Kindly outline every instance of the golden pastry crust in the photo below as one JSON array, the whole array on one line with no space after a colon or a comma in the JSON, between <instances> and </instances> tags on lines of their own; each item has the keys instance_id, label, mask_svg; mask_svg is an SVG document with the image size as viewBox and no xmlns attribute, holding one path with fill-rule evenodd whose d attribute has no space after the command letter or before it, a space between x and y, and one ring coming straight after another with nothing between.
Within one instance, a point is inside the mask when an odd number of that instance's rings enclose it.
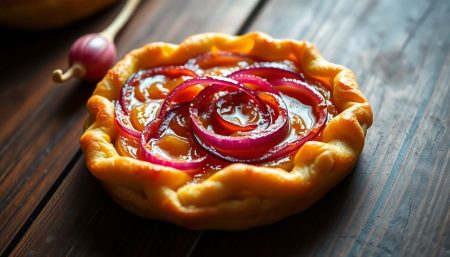
<instances>
[{"instance_id":1,"label":"golden pastry crust","mask_svg":"<svg viewBox=\"0 0 450 257\"><path fill-rule=\"evenodd\" d=\"M333 64L323 59L316 48L311 43L291 40L276 40L262 33L255 32L240 36L211 33L191 36L179 45L163 43L153 43L129 53L115 66L97 86L87 105L91 116L87 123L88 127L81 139L81 145L86 157L87 166L94 176L101 180L107 190L116 201L131 212L143 217L165 220L193 229L217 229L236 230L271 223L306 209L349 174L363 148L366 130L372 125L372 113L370 105L359 89L353 74L350 70L342 66ZM231 51L247 54L269 60L291 60L298 64L306 75L319 79L327 85L332 93L332 100L341 112L324 127L322 142L309 141L300 148L294 159L294 168L290 171L244 164L232 164L218 171L204 181L192 183L192 178L183 171L119 155L113 144L116 135L113 100L118 98L122 86L129 76L141 69L163 65L184 63L189 58L211 50Z\"/></svg>"},{"instance_id":2,"label":"golden pastry crust","mask_svg":"<svg viewBox=\"0 0 450 257\"><path fill-rule=\"evenodd\" d=\"M116 2L118 0L35 0L5 0L0 3L0 24L27 29L41 29L61 27L79 19L86 17Z\"/></svg>"}]
</instances>

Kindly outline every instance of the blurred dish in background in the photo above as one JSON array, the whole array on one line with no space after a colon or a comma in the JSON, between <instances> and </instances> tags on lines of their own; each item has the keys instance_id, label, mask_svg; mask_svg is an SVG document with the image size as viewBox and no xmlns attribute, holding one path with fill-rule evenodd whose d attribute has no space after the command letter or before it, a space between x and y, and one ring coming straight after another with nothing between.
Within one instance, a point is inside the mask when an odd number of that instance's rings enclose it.
<instances>
[{"instance_id":1,"label":"blurred dish in background","mask_svg":"<svg viewBox=\"0 0 450 257\"><path fill-rule=\"evenodd\" d=\"M93 14L109 6L118 1L119 0L5 0L0 2L0 25L20 28L25 29L43 29L56 28L64 26Z\"/></svg>"}]
</instances>

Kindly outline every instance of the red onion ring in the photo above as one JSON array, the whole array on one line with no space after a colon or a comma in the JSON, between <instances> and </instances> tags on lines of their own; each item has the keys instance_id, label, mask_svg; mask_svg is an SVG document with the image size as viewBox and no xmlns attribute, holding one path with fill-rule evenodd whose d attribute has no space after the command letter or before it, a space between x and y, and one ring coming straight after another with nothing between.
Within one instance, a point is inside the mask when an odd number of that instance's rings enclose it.
<instances>
[{"instance_id":1,"label":"red onion ring","mask_svg":"<svg viewBox=\"0 0 450 257\"><path fill-rule=\"evenodd\" d=\"M262 119L264 122L265 127L259 127L255 130L250 132L242 132L240 136L226 136L218 134L204 127L199 115L199 109L203 102L213 94L210 92L218 92L219 90L224 90L224 86L236 89L248 95L251 99L255 101L258 106L265 106L264 101L254 92L236 81L230 83L230 81L216 78L213 85L210 86L199 94L192 102L190 108L190 115L193 122L193 127L194 135L202 142L202 145L208 145L217 150L213 152L229 151L236 149L267 146L267 144L273 144L281 140L283 133L285 133L289 130L289 126L286 108L281 107L277 119L271 121L271 116L266 108L260 108ZM279 97L274 95L273 95L273 97Z\"/></svg>"},{"instance_id":2,"label":"red onion ring","mask_svg":"<svg viewBox=\"0 0 450 257\"><path fill-rule=\"evenodd\" d=\"M184 67L174 66L167 66L138 72L129 79L122 89L119 100L116 104L116 120L120 129L133 137L141 137L142 158L150 162L183 170L189 173L195 172L204 168L208 155L202 153L201 157L187 161L182 161L170 159L152 151L150 144L162 136L168 128L170 122L176 115L180 115L179 110L189 105L189 115L193 140L209 153L229 162L260 163L275 160L288 155L319 134L327 121L327 105L325 99L316 89L305 82L303 76L288 70L274 67L251 67L234 72L227 77L198 77L196 73ZM146 125L144 131L140 132L133 128L129 120L130 104L134 95L134 87L138 85L141 80L156 75L164 75L170 77L189 76L193 78L184 81L170 92L162 105L158 117ZM289 95L294 94L296 99L312 107L317 120L312 128L303 136L297 135L291 132L288 109L281 93ZM258 118L244 124L238 124L225 118L219 111L233 99L240 99L244 97L240 102L254 106ZM221 134L214 130L214 123L205 124L201 119L205 115L208 120L222 125L228 129L229 134ZM198 85L204 86L202 90L186 97L187 90ZM180 96L184 97L180 103Z\"/></svg>"},{"instance_id":3,"label":"red onion ring","mask_svg":"<svg viewBox=\"0 0 450 257\"><path fill-rule=\"evenodd\" d=\"M233 156L222 154L208 144L206 144L199 142L203 147L215 155L227 161L232 162L260 163L275 160L288 155L300 147L305 143L313 139L318 135L323 128L327 120L328 111L327 110L327 106L323 97L318 91L304 82L298 80L286 79L278 79L273 81L274 86L282 91L289 90L293 91L302 97L302 100L308 99L311 103L311 105L316 106L314 109L318 116L316 123L304 137L302 137L291 139L290 138L266 150L264 154L260 156L247 158L248 159L236 158ZM255 146L250 146L253 152L255 150ZM250 154L245 152L240 154ZM199 141L198 137L195 138Z\"/></svg>"},{"instance_id":4,"label":"red onion ring","mask_svg":"<svg viewBox=\"0 0 450 257\"><path fill-rule=\"evenodd\" d=\"M158 75L163 75L172 78L183 76L197 77L197 74L193 71L189 69L182 66L164 66L140 71L136 73L131 77L127 81L122 88L120 96L115 109L115 120L122 132L136 138L141 138L141 132L135 129L129 119L129 113L131 110L130 104L134 95L135 87L139 85L141 81L146 78Z\"/></svg>"},{"instance_id":5,"label":"red onion ring","mask_svg":"<svg viewBox=\"0 0 450 257\"><path fill-rule=\"evenodd\" d=\"M289 91L294 92L303 96L302 100L307 102L308 105L312 106L316 106L316 113L319 114L322 109L327 106L326 102L323 96L313 87L303 81L292 79L283 78L281 79L273 79L271 82L274 87L278 90L282 91L286 93Z\"/></svg>"},{"instance_id":6,"label":"red onion ring","mask_svg":"<svg viewBox=\"0 0 450 257\"><path fill-rule=\"evenodd\" d=\"M182 83L171 91L164 102L161 108L160 116L164 116L166 112L167 112L172 108L180 103L175 100L180 95L186 90L191 87L199 85L206 85L204 90L208 88L207 85L213 83L224 86L228 86L232 87L234 85L239 83L234 80L226 78L220 77L210 76L212 77L198 77L187 80ZM197 96L193 94L192 99L186 101L192 101Z\"/></svg>"},{"instance_id":7,"label":"red onion ring","mask_svg":"<svg viewBox=\"0 0 450 257\"><path fill-rule=\"evenodd\" d=\"M135 87L139 85L142 80L154 76L159 75L163 75L171 78L175 78L183 76L197 77L198 75L193 71L185 67L181 66L166 66L162 67L158 67L150 69L140 71L136 73L131 77L127 81L122 88L121 93L119 97L119 101L125 114L129 114L131 108L130 104L132 100L131 99L134 95Z\"/></svg>"},{"instance_id":8,"label":"red onion ring","mask_svg":"<svg viewBox=\"0 0 450 257\"><path fill-rule=\"evenodd\" d=\"M203 168L205 164L205 160L207 159L207 155L205 152L200 158L196 159L192 159L185 161L180 161L172 159L168 159L161 156L153 151L150 146L149 146L152 140L156 140L161 137L168 128L170 122L178 113L182 106L178 106L168 111L164 117L159 117L148 123L145 128L142 134L141 139L141 156L146 160L152 163L160 165L172 167L178 169L183 170L188 173L193 174L197 172Z\"/></svg>"},{"instance_id":9,"label":"red onion ring","mask_svg":"<svg viewBox=\"0 0 450 257\"><path fill-rule=\"evenodd\" d=\"M130 121L130 117L126 115L123 111L122 107L118 101L115 104L115 120L122 132L131 136L132 137L136 138L140 138L141 136L141 132L135 129L134 128Z\"/></svg>"},{"instance_id":10,"label":"red onion ring","mask_svg":"<svg viewBox=\"0 0 450 257\"><path fill-rule=\"evenodd\" d=\"M243 75L251 75L265 79L271 82L272 79L276 79L285 78L294 79L302 81L304 81L304 79L300 74L290 71L287 70L274 67L266 67L262 66L264 67L253 67L239 70L229 75L228 77L233 77Z\"/></svg>"},{"instance_id":11,"label":"red onion ring","mask_svg":"<svg viewBox=\"0 0 450 257\"><path fill-rule=\"evenodd\" d=\"M237 131L241 132L245 132L253 130L258 127L258 123L253 121L249 122L245 125L241 124L236 124L236 123L224 118L220 112L212 110L223 110L227 104L231 100L240 96L242 97L242 93L238 92L231 92L233 93L228 93L215 99L211 105L212 109L208 112L213 113L213 117L210 117L214 120L220 125L219 127L222 132L221 135L224 132L230 135ZM255 105L253 108L259 110ZM216 127L215 125L215 129L217 129ZM256 119L259 120L261 119Z\"/></svg>"}]
</instances>

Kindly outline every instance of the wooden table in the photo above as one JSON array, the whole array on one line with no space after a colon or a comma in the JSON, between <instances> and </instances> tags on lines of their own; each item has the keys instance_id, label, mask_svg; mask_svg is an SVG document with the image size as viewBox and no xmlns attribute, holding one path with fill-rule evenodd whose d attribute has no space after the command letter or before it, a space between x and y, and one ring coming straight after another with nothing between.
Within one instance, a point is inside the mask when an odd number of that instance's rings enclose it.
<instances>
[{"instance_id":1,"label":"wooden table","mask_svg":"<svg viewBox=\"0 0 450 257\"><path fill-rule=\"evenodd\" d=\"M130 215L113 202L87 169L79 145L82 125L87 116L85 104L95 85L75 81L56 86L49 76L54 68L66 66L66 54L72 42L82 34L102 30L120 10L121 4L66 28L42 32L28 32L0 29L0 116L0 253L4 256L450 256L450 33L450 2L446 0L338 0L315 1L311 0L149 0L143 2L116 42L121 56L130 50L153 41L179 42L188 35L210 31L238 34L258 30L279 38L305 39L315 43L327 59L351 68L357 76L362 90L372 104L375 120L368 132L365 148L353 173L309 210L274 224L239 232L193 231L160 221L146 220Z\"/></svg>"}]
</instances>

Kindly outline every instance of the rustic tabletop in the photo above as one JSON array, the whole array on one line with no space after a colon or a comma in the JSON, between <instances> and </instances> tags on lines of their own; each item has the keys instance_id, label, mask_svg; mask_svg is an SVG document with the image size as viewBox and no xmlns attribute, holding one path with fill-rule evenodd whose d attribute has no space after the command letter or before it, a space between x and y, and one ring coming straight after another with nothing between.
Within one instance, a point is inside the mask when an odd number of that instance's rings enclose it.
<instances>
[{"instance_id":1,"label":"rustic tabletop","mask_svg":"<svg viewBox=\"0 0 450 257\"><path fill-rule=\"evenodd\" d=\"M120 56L151 41L181 42L187 35L210 31L240 34L250 31L262 31L278 38L290 38L314 42L328 60L347 66L356 74L362 90L372 105L375 122L368 132L365 148L352 174L308 210L274 224L239 232L205 231L192 231L164 222L138 218L126 212L111 200L99 183L88 171L79 144L83 123L87 116L85 104L95 85L74 80L58 86L51 81L51 71L58 67L66 67L66 56L71 43L82 34L102 30L122 8L119 4L73 25L58 30L29 32L0 28L0 121L0 252L2 256L450 256L450 1L446 0L326 0L322 1L304 0L144 0L116 41Z\"/></svg>"}]
</instances>

